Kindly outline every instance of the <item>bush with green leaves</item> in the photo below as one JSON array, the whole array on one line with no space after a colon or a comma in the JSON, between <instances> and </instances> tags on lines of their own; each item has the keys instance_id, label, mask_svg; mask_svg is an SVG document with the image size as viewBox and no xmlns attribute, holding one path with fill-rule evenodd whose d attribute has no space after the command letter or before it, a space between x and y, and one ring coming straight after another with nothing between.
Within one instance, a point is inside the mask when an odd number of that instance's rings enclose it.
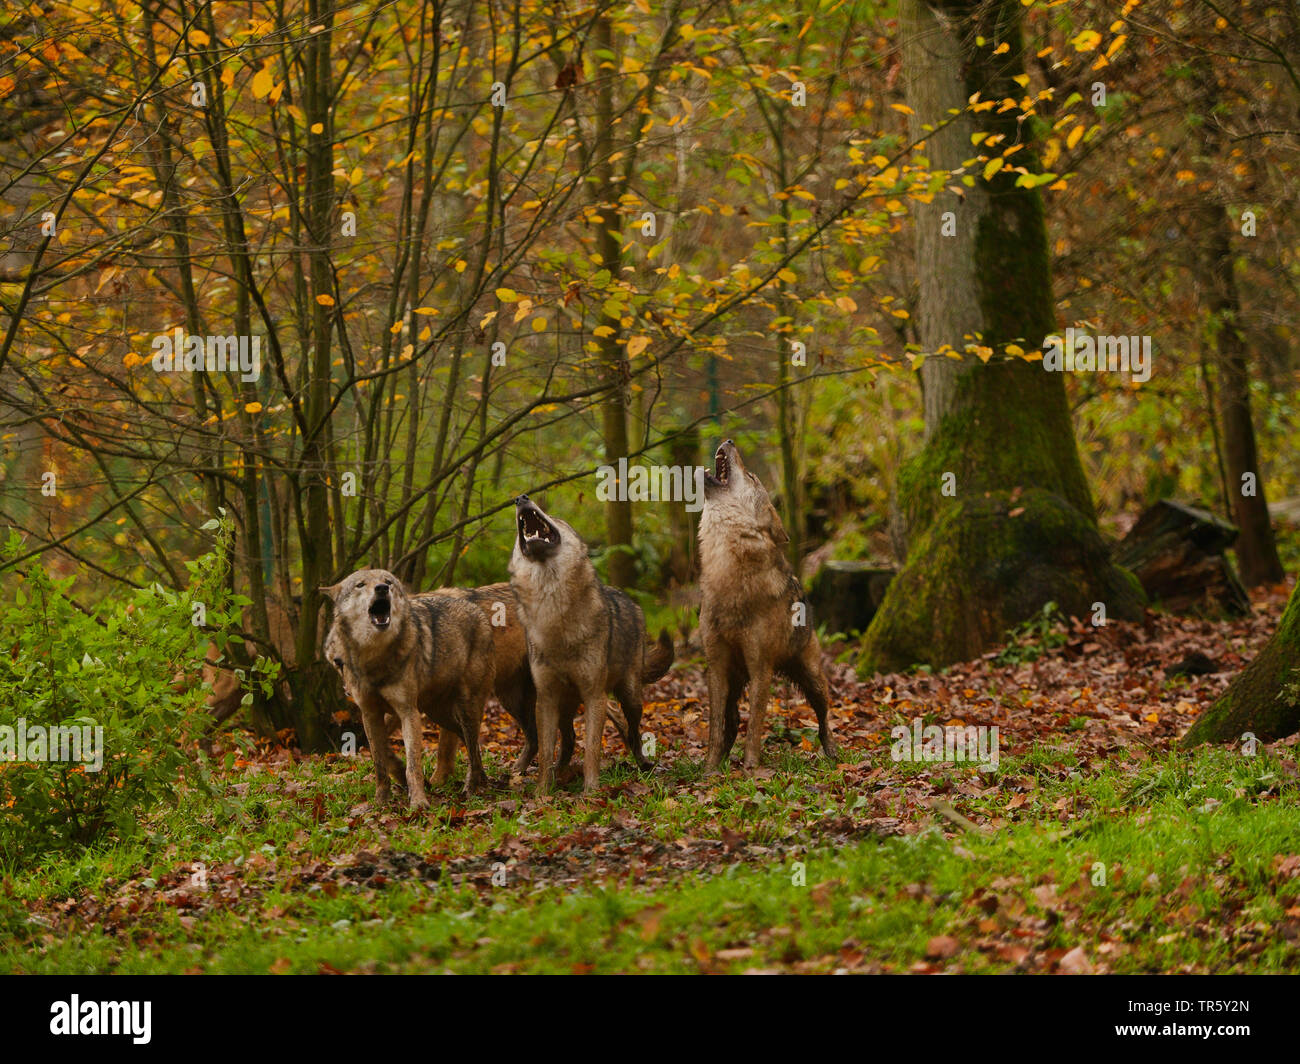
<instances>
[{"instance_id":1,"label":"bush with green leaves","mask_svg":"<svg viewBox=\"0 0 1300 1064\"><path fill-rule=\"evenodd\" d=\"M225 586L229 525L210 521L217 534L217 549L187 564L191 585L180 592L155 585L104 599L92 608L82 609L69 594L74 577L55 578L38 562L10 569L5 581L18 586L0 599L0 866L25 866L48 852L128 836L137 830L141 814L159 800L170 797L192 764L188 747L207 719L204 709L206 689L199 681L212 627L227 628L238 605ZM54 760L56 743L40 744L36 738L74 727L87 744L64 743L60 752L82 760ZM24 551L19 535L12 533L0 556L11 565ZM20 751L19 730L28 738Z\"/></svg>"}]
</instances>

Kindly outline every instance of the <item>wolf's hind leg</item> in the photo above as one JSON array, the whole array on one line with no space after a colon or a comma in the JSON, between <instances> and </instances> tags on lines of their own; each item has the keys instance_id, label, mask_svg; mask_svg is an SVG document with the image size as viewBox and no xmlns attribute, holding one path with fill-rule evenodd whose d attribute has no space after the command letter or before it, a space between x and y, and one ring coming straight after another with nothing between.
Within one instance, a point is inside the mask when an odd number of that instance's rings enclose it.
<instances>
[{"instance_id":1,"label":"wolf's hind leg","mask_svg":"<svg viewBox=\"0 0 1300 1064\"><path fill-rule=\"evenodd\" d=\"M459 738L450 727L440 724L436 757L435 771L431 782L434 787L438 787L445 783L452 775Z\"/></svg>"},{"instance_id":2,"label":"wolf's hind leg","mask_svg":"<svg viewBox=\"0 0 1300 1064\"><path fill-rule=\"evenodd\" d=\"M824 756L833 761L838 759L838 749L830 726L829 715L830 689L822 667L820 647L816 639L811 639L797 662L788 670L788 674L807 699L817 717L820 742Z\"/></svg>"},{"instance_id":3,"label":"wolf's hind leg","mask_svg":"<svg viewBox=\"0 0 1300 1064\"><path fill-rule=\"evenodd\" d=\"M643 771L649 771L652 767L642 751L641 734L641 721L643 709L640 692L635 681L626 677L614 690L625 720L621 733L635 763ZM617 717L611 712L611 718L617 722Z\"/></svg>"}]
</instances>

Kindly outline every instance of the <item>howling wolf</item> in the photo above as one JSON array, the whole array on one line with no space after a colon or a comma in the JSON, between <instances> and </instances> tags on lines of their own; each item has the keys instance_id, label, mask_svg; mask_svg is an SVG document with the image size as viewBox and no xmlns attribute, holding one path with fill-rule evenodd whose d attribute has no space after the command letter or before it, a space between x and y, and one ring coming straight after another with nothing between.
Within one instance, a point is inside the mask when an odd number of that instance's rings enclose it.
<instances>
[{"instance_id":1,"label":"howling wolf","mask_svg":"<svg viewBox=\"0 0 1300 1064\"><path fill-rule=\"evenodd\" d=\"M823 672L820 649L802 589L782 550L789 539L765 489L754 475L746 470L733 442L726 439L715 454L715 470L705 474L705 499L699 526L701 610L700 631L707 658L710 707L710 730L706 770L717 771L731 750L739 729L739 699L749 682L749 717L743 765L749 769L759 766L766 706L773 672L783 673L801 689L817 715L821 746L828 759L837 756L828 718L829 688Z\"/></svg>"},{"instance_id":2,"label":"howling wolf","mask_svg":"<svg viewBox=\"0 0 1300 1064\"><path fill-rule=\"evenodd\" d=\"M664 676L673 660L673 644L665 631L657 645L647 651L643 612L625 593L600 583L583 542L567 523L547 515L524 495L516 500L517 535L509 569L528 641L531 670L536 687L539 758L538 792L550 788L553 775L552 761L557 727L570 728L561 715L580 701L585 707L584 790L591 791L598 786L602 732L606 714L606 692L614 694L622 709L626 727L620 729L637 765L647 768L639 740L643 685Z\"/></svg>"},{"instance_id":3,"label":"howling wolf","mask_svg":"<svg viewBox=\"0 0 1300 1064\"><path fill-rule=\"evenodd\" d=\"M467 794L485 784L478 743L483 707L492 689L495 674L492 630L485 613L467 601L434 593L411 595L392 573L377 568L357 571L336 585L320 589L334 602L334 620L325 642L327 655L340 671L349 694L357 701L375 762L378 802L389 800L389 778L397 772L383 719L389 711L400 721L406 754L406 781L412 809L428 807L421 764L421 712L440 727L434 785L444 783L452 771L458 741L464 743L469 764L465 787Z\"/></svg>"}]
</instances>

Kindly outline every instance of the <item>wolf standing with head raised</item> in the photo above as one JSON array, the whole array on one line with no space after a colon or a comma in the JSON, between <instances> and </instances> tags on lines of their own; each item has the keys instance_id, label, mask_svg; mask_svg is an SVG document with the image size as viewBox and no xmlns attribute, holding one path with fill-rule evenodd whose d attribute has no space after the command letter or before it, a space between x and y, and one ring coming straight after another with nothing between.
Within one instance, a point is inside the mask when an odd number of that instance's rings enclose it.
<instances>
[{"instance_id":1,"label":"wolf standing with head raised","mask_svg":"<svg viewBox=\"0 0 1300 1064\"><path fill-rule=\"evenodd\" d=\"M823 671L820 646L812 627L803 590L783 552L789 539L764 487L746 470L732 441L727 439L715 453L715 472L705 474L705 499L699 526L701 610L700 631L707 659L710 706L710 728L706 770L717 770L728 756L739 730L739 699L749 683L749 714L743 766L750 769L759 766L766 709L773 673L783 673L801 689L817 715L821 745L826 756L835 759L836 749L828 718L830 690Z\"/></svg>"},{"instance_id":2,"label":"wolf standing with head raised","mask_svg":"<svg viewBox=\"0 0 1300 1064\"><path fill-rule=\"evenodd\" d=\"M479 788L485 781L478 744L482 713L494 681L494 638L487 618L479 608L465 600L433 593L410 595L396 576L385 570L371 569L357 571L334 586L321 589L334 603L334 621L326 640L327 654L343 676L349 693L358 703L374 760L377 780L377 801L386 801L390 796L389 777L397 773L384 722L385 712L392 712L401 723L406 756L406 781L412 808L428 806L421 764L422 714L440 726L434 786L450 778L458 742L464 742L469 763L465 792Z\"/></svg>"},{"instance_id":3,"label":"wolf standing with head raised","mask_svg":"<svg viewBox=\"0 0 1300 1064\"><path fill-rule=\"evenodd\" d=\"M585 705L584 790L598 787L602 732L606 714L606 692L614 693L627 723L624 738L639 767L647 767L639 742L643 686L665 674L673 659L672 642L664 632L654 650L647 654L644 619L640 609L624 592L602 585L590 561L585 544L568 524L545 513L524 495L516 500L517 535L509 569L528 641L530 665L537 693L536 715L539 752L538 791L546 791L552 783L555 736L561 726L568 730L571 722L559 719L566 706Z\"/></svg>"}]
</instances>

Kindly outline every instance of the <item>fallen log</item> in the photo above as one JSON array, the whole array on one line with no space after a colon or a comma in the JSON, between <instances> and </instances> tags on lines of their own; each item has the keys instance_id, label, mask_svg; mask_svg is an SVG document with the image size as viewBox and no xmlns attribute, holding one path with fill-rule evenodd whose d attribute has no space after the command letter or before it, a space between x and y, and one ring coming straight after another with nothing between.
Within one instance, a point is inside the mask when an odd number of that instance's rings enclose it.
<instances>
[{"instance_id":1,"label":"fallen log","mask_svg":"<svg viewBox=\"0 0 1300 1064\"><path fill-rule=\"evenodd\" d=\"M1134 574L1151 600L1170 612L1209 617L1246 616L1250 611L1250 599L1225 552L1239 534L1236 526L1210 512L1165 498L1146 511L1114 550L1114 561Z\"/></svg>"}]
</instances>

